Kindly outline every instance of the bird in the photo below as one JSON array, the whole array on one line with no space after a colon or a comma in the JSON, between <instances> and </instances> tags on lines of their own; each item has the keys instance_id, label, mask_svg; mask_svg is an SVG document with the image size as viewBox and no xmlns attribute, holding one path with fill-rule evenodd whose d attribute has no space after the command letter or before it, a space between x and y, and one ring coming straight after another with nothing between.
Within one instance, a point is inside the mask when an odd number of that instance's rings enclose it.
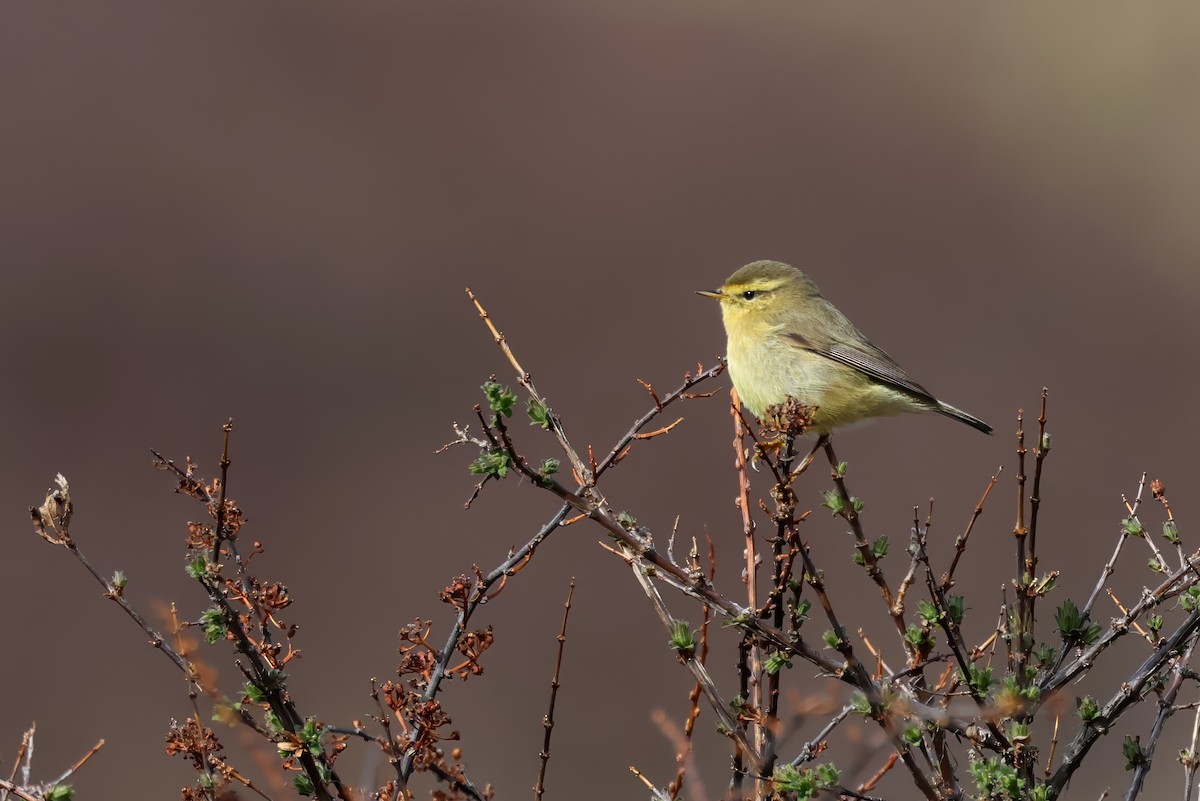
<instances>
[{"instance_id":1,"label":"bird","mask_svg":"<svg viewBox=\"0 0 1200 801\"><path fill-rule=\"evenodd\" d=\"M836 429L871 417L930 411L955 419L989 435L994 430L987 423L938 399L908 375L888 354L870 342L836 307L822 296L815 283L800 269L779 261L762 260L749 263L732 274L718 290L697 290L697 294L719 300L727 336L727 367L743 406L761 419L769 406L782 405L791 397L809 408L808 430L824 436Z\"/></svg>"}]
</instances>

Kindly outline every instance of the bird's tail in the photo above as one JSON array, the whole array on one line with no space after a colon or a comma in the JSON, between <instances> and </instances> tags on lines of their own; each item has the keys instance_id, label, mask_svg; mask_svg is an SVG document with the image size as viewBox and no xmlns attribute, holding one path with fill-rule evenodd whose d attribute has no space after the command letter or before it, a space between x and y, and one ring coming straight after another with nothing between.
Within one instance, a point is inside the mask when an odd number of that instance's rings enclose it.
<instances>
[{"instance_id":1,"label":"bird's tail","mask_svg":"<svg viewBox=\"0 0 1200 801\"><path fill-rule=\"evenodd\" d=\"M989 435L993 433L992 427L981 420L963 411L938 400L932 410L951 418L960 421Z\"/></svg>"}]
</instances>

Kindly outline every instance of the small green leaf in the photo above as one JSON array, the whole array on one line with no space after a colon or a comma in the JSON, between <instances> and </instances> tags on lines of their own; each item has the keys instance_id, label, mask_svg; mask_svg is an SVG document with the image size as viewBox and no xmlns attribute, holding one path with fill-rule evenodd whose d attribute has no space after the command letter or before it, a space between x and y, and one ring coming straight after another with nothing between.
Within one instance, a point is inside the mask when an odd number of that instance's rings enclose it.
<instances>
[{"instance_id":1,"label":"small green leaf","mask_svg":"<svg viewBox=\"0 0 1200 801\"><path fill-rule=\"evenodd\" d=\"M910 624L907 628L905 636L906 641L915 649L919 652L926 653L933 647L933 640L929 635L928 631L919 626Z\"/></svg>"},{"instance_id":2,"label":"small green leaf","mask_svg":"<svg viewBox=\"0 0 1200 801\"><path fill-rule=\"evenodd\" d=\"M929 624L934 624L941 620L941 614L934 603L928 600L923 599L918 601L918 611L922 620Z\"/></svg>"},{"instance_id":3,"label":"small green leaf","mask_svg":"<svg viewBox=\"0 0 1200 801\"><path fill-rule=\"evenodd\" d=\"M228 633L228 628L224 612L220 607L212 607L202 612L200 621L205 638L209 644L213 644L225 638Z\"/></svg>"},{"instance_id":4,"label":"small green leaf","mask_svg":"<svg viewBox=\"0 0 1200 801\"><path fill-rule=\"evenodd\" d=\"M752 615L748 612L743 612L743 613L735 616L731 616L725 619L722 623L722 628L726 628L743 626L750 621Z\"/></svg>"},{"instance_id":5,"label":"small green leaf","mask_svg":"<svg viewBox=\"0 0 1200 801\"><path fill-rule=\"evenodd\" d=\"M299 774L294 777L293 782L297 792L300 796L308 797L315 794L315 788L311 780L306 774Z\"/></svg>"},{"instance_id":6,"label":"small green leaf","mask_svg":"<svg viewBox=\"0 0 1200 801\"><path fill-rule=\"evenodd\" d=\"M1198 596L1190 591L1197 588L1190 588L1189 591L1180 596L1179 603L1181 608L1185 611L1192 612L1197 606Z\"/></svg>"},{"instance_id":7,"label":"small green leaf","mask_svg":"<svg viewBox=\"0 0 1200 801\"><path fill-rule=\"evenodd\" d=\"M798 619L806 619L813 603L808 599L802 599L798 605L797 605L795 614Z\"/></svg>"},{"instance_id":8,"label":"small green leaf","mask_svg":"<svg viewBox=\"0 0 1200 801\"><path fill-rule=\"evenodd\" d=\"M985 696L988 694L993 683L993 671L992 667L980 667L973 665L969 665L970 676L966 677L962 677L960 671L960 678L972 688L978 696Z\"/></svg>"},{"instance_id":9,"label":"small green leaf","mask_svg":"<svg viewBox=\"0 0 1200 801\"><path fill-rule=\"evenodd\" d=\"M1140 744L1140 739L1138 738L1126 735L1122 745L1122 752L1126 761L1125 770L1132 770L1143 764L1146 760L1146 754Z\"/></svg>"},{"instance_id":10,"label":"small green leaf","mask_svg":"<svg viewBox=\"0 0 1200 801\"><path fill-rule=\"evenodd\" d=\"M872 715L872 709L869 701L865 694L860 691L856 690L851 693L850 705L853 712L864 717L868 717Z\"/></svg>"},{"instance_id":11,"label":"small green leaf","mask_svg":"<svg viewBox=\"0 0 1200 801\"><path fill-rule=\"evenodd\" d=\"M949 618L957 625L961 624L965 615L965 597L961 595L950 595L945 598L945 601Z\"/></svg>"},{"instance_id":12,"label":"small green leaf","mask_svg":"<svg viewBox=\"0 0 1200 801\"><path fill-rule=\"evenodd\" d=\"M1078 640L1087 641L1090 628L1084 624L1082 613L1069 597L1056 611L1055 618L1058 629L1064 641L1073 642ZM1099 627L1095 626L1097 636L1099 632Z\"/></svg>"},{"instance_id":13,"label":"small green leaf","mask_svg":"<svg viewBox=\"0 0 1200 801\"><path fill-rule=\"evenodd\" d=\"M968 770L975 782L981 798L1009 801L1017 801L1025 798L1024 791L1025 781L1019 775L1016 768L993 757L985 761L971 761L968 766Z\"/></svg>"},{"instance_id":14,"label":"small green leaf","mask_svg":"<svg viewBox=\"0 0 1200 801\"><path fill-rule=\"evenodd\" d=\"M775 795L792 795L799 801L807 801L817 798L837 785L840 773L832 763L822 764L810 769L802 769L787 763L776 767L771 779L775 789Z\"/></svg>"},{"instance_id":15,"label":"small green leaf","mask_svg":"<svg viewBox=\"0 0 1200 801\"><path fill-rule=\"evenodd\" d=\"M781 668L792 668L792 661L786 653L782 652L775 652L768 657L763 666L770 675L776 675Z\"/></svg>"},{"instance_id":16,"label":"small green leaf","mask_svg":"<svg viewBox=\"0 0 1200 801\"><path fill-rule=\"evenodd\" d=\"M507 387L493 381L489 381L482 386L490 410L505 417L511 417L517 396Z\"/></svg>"},{"instance_id":17,"label":"small green leaf","mask_svg":"<svg viewBox=\"0 0 1200 801\"><path fill-rule=\"evenodd\" d=\"M872 545L872 551L877 559L881 559L887 555L889 546L888 536L884 535L876 539Z\"/></svg>"},{"instance_id":18,"label":"small green leaf","mask_svg":"<svg viewBox=\"0 0 1200 801\"><path fill-rule=\"evenodd\" d=\"M530 420L530 425L536 425L544 429L550 428L550 413L547 407L542 403L536 399L531 397L528 402L527 410L527 415Z\"/></svg>"},{"instance_id":19,"label":"small green leaf","mask_svg":"<svg viewBox=\"0 0 1200 801\"><path fill-rule=\"evenodd\" d=\"M319 750L319 741L323 733L323 728L311 717L306 719L304 724L297 734L298 739L311 751L315 747Z\"/></svg>"},{"instance_id":20,"label":"small green leaf","mask_svg":"<svg viewBox=\"0 0 1200 801\"><path fill-rule=\"evenodd\" d=\"M473 474L488 476L499 479L505 477L513 465L511 457L505 450L493 447L482 451L477 459L470 464L469 471Z\"/></svg>"},{"instance_id":21,"label":"small green leaf","mask_svg":"<svg viewBox=\"0 0 1200 801\"><path fill-rule=\"evenodd\" d=\"M1054 661L1057 655L1056 649L1047 643L1041 643L1033 650L1033 655L1039 666L1044 667L1050 666Z\"/></svg>"},{"instance_id":22,"label":"small green leaf","mask_svg":"<svg viewBox=\"0 0 1200 801\"><path fill-rule=\"evenodd\" d=\"M696 638L698 633L692 629L687 621L676 620L671 623L669 646L683 657L688 658L694 653L697 643Z\"/></svg>"}]
</instances>

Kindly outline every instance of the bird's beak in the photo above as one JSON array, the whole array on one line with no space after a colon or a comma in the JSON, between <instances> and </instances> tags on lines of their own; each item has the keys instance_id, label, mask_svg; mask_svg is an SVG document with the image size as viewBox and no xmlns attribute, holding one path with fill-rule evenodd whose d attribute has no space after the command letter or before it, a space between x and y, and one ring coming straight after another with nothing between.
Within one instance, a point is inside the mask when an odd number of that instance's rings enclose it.
<instances>
[{"instance_id":1,"label":"bird's beak","mask_svg":"<svg viewBox=\"0 0 1200 801\"><path fill-rule=\"evenodd\" d=\"M696 294L715 299L721 300L727 297L722 291L696 290Z\"/></svg>"}]
</instances>

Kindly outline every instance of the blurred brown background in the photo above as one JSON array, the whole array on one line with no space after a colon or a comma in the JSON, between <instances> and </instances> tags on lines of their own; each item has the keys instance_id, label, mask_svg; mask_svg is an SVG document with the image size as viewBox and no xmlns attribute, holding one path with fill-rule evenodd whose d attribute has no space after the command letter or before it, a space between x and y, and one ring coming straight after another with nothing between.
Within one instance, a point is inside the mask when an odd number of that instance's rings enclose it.
<instances>
[{"instance_id":1,"label":"blurred brown background","mask_svg":"<svg viewBox=\"0 0 1200 801\"><path fill-rule=\"evenodd\" d=\"M691 291L715 286L744 261L772 257L803 265L833 301L935 393L997 426L994 439L934 416L874 422L837 438L872 535L887 533L901 553L914 506L935 495L934 551L944 557L997 465L1007 468L962 569L981 636L992 623L1011 564L1013 415L1049 385L1054 446L1044 484L1042 566L1066 570L1052 599L1085 598L1115 540L1122 503L1144 469L1167 483L1186 541L1195 547L1195 417L1200 178L1197 7L1166 3L852 6L775 3L511 2L497 3L22 4L0 10L0 213L2 504L6 521L0 770L6 776L23 729L38 720L35 778L50 779L102 736L108 744L74 781L83 799L171 798L194 777L182 760L161 754L167 724L189 713L182 679L71 559L31 535L26 511L61 470L73 484L75 538L103 571L126 570L131 601L147 611L172 600L194 618L203 600L183 574L183 526L202 512L150 466L150 446L214 470L224 418L236 418L230 488L268 549L258 570L289 585L304 659L290 666L300 710L339 725L369 715L368 677L392 675L398 627L418 615L448 625L437 591L474 561L489 569L555 509L549 498L512 480L493 487L466 513L468 451L431 455L478 401L481 381L510 373L462 294L468 284L482 297L579 442L606 448L648 405L635 377L665 388L724 347L717 309ZM478 619L497 630L483 679L449 686L443 700L461 731L470 776L520 798L534 782L559 615L570 576L579 577L548 781L550 798L642 797L628 764L664 785L673 774L672 749L649 719L657 707L681 721L690 685L624 566L597 548L598 529L564 530ZM609 498L661 533L681 514L681 531L717 540L724 586L734 593L740 545L725 394L683 408L687 421L669 437L640 445L606 485ZM878 599L849 558L841 527L820 509L806 526L838 599L873 626ZM1102 741L1069 796L1090 797L1127 783L1117 734ZM1148 797L1179 786L1175 756L1192 723L1180 715L1168 728ZM698 730L710 790L719 793L728 758L706 710ZM1120 591L1132 599L1148 578L1144 549L1133 548ZM367 786L376 779L359 744L341 765L346 780ZM259 776L244 732L221 730L238 767ZM229 692L239 684L223 644L208 652ZM1109 661L1126 673L1145 653L1131 637ZM798 664L792 683L802 693L831 688ZM820 470L799 491L814 508L826 483ZM532 456L553 455L550 439L521 431ZM733 655L723 650L712 668L731 687ZM1146 715L1131 717L1128 734L1147 731Z\"/></svg>"}]
</instances>

